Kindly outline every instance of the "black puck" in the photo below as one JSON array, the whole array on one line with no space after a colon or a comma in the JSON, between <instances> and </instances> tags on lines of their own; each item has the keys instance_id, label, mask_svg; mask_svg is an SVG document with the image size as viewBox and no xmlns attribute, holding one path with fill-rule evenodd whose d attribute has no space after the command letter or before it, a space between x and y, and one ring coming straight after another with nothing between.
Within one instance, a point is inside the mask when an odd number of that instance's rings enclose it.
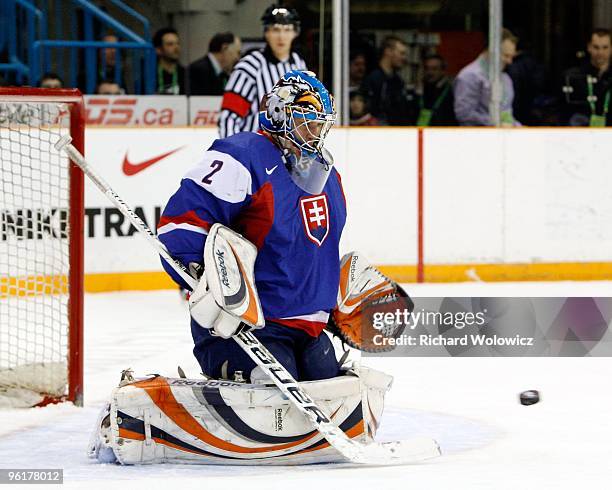
<instances>
[{"instance_id":1,"label":"black puck","mask_svg":"<svg viewBox=\"0 0 612 490\"><path fill-rule=\"evenodd\" d=\"M540 401L540 393L536 390L528 390L521 393L519 398L521 404L527 406L535 404Z\"/></svg>"}]
</instances>

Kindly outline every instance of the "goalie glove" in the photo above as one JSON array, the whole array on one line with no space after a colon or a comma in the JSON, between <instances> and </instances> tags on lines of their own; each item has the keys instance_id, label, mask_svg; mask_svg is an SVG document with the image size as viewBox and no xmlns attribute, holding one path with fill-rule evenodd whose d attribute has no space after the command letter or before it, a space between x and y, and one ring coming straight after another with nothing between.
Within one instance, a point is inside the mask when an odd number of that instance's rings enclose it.
<instances>
[{"instance_id":1,"label":"goalie glove","mask_svg":"<svg viewBox=\"0 0 612 490\"><path fill-rule=\"evenodd\" d=\"M252 243L227 227L217 223L211 227L204 247L204 273L189 299L189 307L192 318L202 327L212 329L213 334L225 338L229 338L246 326L253 328L263 328L265 322L254 279L254 265L258 250Z\"/></svg>"},{"instance_id":2,"label":"goalie glove","mask_svg":"<svg viewBox=\"0 0 612 490\"><path fill-rule=\"evenodd\" d=\"M406 317L403 313L399 316L395 315L396 310L412 312L414 308L414 304L407 294L399 285L382 274L357 252L350 252L342 258L340 266L340 281L337 307L332 311L327 328L344 342L350 346L366 352L382 352L392 350L394 345L377 345L374 341L374 337L378 335L389 338L397 338L403 331L406 325L401 320ZM387 313L393 313L394 319L390 321L382 321Z\"/></svg>"}]
</instances>

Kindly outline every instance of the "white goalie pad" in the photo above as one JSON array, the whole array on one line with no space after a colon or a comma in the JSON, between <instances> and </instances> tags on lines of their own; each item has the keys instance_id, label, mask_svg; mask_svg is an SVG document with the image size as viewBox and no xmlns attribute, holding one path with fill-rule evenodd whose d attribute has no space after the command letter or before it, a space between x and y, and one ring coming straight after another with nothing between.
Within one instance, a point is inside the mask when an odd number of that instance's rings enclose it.
<instances>
[{"instance_id":1,"label":"white goalie pad","mask_svg":"<svg viewBox=\"0 0 612 490\"><path fill-rule=\"evenodd\" d=\"M125 464L179 463L237 465L290 465L346 461L311 425L274 386L213 380L174 379L158 376L125 384L114 390L110 404L106 427L101 427L98 420L89 456L108 463L108 448L112 450L118 462ZM353 373L327 380L304 382L302 386L315 401L348 436L364 443L372 442L382 417L385 395L392 382L392 377L376 370L361 367L359 374ZM96 441L103 441L103 449L95 448Z\"/></svg>"}]
</instances>

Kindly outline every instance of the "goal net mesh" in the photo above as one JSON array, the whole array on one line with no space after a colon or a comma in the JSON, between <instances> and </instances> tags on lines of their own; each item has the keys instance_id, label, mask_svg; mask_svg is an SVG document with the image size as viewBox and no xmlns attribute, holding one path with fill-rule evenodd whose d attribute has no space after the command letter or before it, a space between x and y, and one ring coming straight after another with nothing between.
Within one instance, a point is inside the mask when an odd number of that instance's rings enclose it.
<instances>
[{"instance_id":1,"label":"goal net mesh","mask_svg":"<svg viewBox=\"0 0 612 490\"><path fill-rule=\"evenodd\" d=\"M26 103L0 100L0 391L0 406L31 406L41 402L47 397L60 398L67 393L68 376L67 371L69 315L69 285L70 193L69 160L54 148L54 143L63 135L69 132L70 112L65 104L53 103Z\"/></svg>"}]
</instances>

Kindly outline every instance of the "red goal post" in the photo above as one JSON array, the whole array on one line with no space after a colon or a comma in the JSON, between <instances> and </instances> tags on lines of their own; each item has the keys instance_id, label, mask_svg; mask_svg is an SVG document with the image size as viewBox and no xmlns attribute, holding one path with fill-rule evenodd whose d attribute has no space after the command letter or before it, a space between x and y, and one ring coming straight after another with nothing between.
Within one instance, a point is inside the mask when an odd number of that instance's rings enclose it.
<instances>
[{"instance_id":1,"label":"red goal post","mask_svg":"<svg viewBox=\"0 0 612 490\"><path fill-rule=\"evenodd\" d=\"M69 131L75 147L84 154L85 109L81 93L76 89L47 89L12 87L0 87L0 168L2 180L0 190L0 253L4 258L0 258L0 407L38 405L67 400L81 406L83 402L83 261L84 179L81 170L53 147L59 137ZM8 401L22 396L27 400L11 405ZM46 389L47 381L54 389Z\"/></svg>"}]
</instances>

